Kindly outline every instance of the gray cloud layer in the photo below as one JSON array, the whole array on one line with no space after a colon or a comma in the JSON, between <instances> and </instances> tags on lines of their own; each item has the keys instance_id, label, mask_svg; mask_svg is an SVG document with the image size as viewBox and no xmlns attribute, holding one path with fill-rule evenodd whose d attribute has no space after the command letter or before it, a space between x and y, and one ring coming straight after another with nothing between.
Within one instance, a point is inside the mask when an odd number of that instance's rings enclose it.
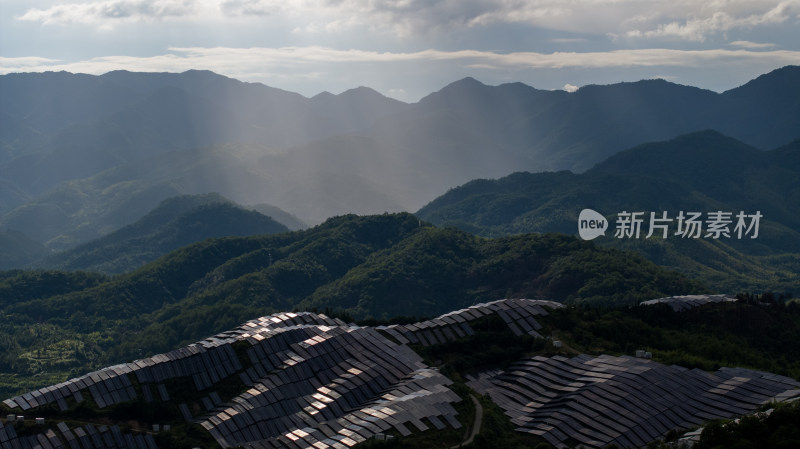
<instances>
[{"instance_id":1,"label":"gray cloud layer","mask_svg":"<svg viewBox=\"0 0 800 449\"><path fill-rule=\"evenodd\" d=\"M98 0L81 3L60 4L46 9L30 9L18 19L46 24L64 24L83 23L109 27L119 20L145 21L154 19L219 20L220 13L229 18L256 17L277 14L296 24L299 31L312 32L338 32L355 27L369 28L375 32L391 33L400 37L499 24L517 24L573 32L582 32L621 37L647 39L668 38L700 42L710 36L736 29L749 29L799 21L800 0L767 1L759 0L728 1L722 0L693 1L689 0L428 0L304 0L290 1L268 0Z\"/></svg>"}]
</instances>

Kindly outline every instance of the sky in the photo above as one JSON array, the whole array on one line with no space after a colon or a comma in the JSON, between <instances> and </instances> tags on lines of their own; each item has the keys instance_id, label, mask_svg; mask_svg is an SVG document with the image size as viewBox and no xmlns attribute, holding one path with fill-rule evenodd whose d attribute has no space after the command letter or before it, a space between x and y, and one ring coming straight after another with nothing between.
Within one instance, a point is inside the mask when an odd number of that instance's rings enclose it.
<instances>
[{"instance_id":1,"label":"sky","mask_svg":"<svg viewBox=\"0 0 800 449\"><path fill-rule=\"evenodd\" d=\"M467 75L491 85L520 81L536 88L574 90L581 86L657 78L720 92L742 85L757 76L787 65L800 65L800 0L770 1L726 0L205 0L0 0L0 73L65 71L98 75L113 70L177 72L193 69L207 69L242 81L259 82L310 97L324 91L336 94L363 85L399 100L413 102Z\"/></svg>"}]
</instances>

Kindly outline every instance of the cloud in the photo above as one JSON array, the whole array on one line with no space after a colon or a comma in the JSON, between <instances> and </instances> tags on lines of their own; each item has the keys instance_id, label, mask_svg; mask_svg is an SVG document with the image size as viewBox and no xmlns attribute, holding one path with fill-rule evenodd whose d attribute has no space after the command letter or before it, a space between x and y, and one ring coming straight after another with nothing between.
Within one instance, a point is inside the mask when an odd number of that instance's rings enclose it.
<instances>
[{"instance_id":1,"label":"cloud","mask_svg":"<svg viewBox=\"0 0 800 449\"><path fill-rule=\"evenodd\" d=\"M731 46L750 49L758 49L771 48L775 47L775 44L769 43L758 43L746 41L735 41L730 43Z\"/></svg>"},{"instance_id":2,"label":"cloud","mask_svg":"<svg viewBox=\"0 0 800 449\"><path fill-rule=\"evenodd\" d=\"M122 21L137 22L167 19L202 20L216 23L247 18L257 19L275 15L301 33L340 33L351 30L367 30L372 33L404 38L436 35L453 31L518 24L554 31L643 39L676 39L701 42L710 36L736 29L748 29L785 23L800 14L800 0L783 0L778 3L769 0L536 0L197 0L96 0L80 3L64 3L44 9L30 9L17 19L45 24L96 24L107 27Z\"/></svg>"},{"instance_id":3,"label":"cloud","mask_svg":"<svg viewBox=\"0 0 800 449\"><path fill-rule=\"evenodd\" d=\"M150 21L173 17L193 16L197 11L198 1L194 0L106 0L93 2L61 4L45 9L30 9L21 16L17 20L39 22L45 25L90 24L105 24L116 21Z\"/></svg>"},{"instance_id":4,"label":"cloud","mask_svg":"<svg viewBox=\"0 0 800 449\"><path fill-rule=\"evenodd\" d=\"M716 1L706 3L697 13L684 20L676 20L655 24L655 28L647 29L633 29L626 32L627 37L658 38L676 38L682 40L702 42L710 36L736 29L751 29L756 27L781 24L797 16L800 11L800 0L784 0L775 5L774 2L738 2Z\"/></svg>"},{"instance_id":5,"label":"cloud","mask_svg":"<svg viewBox=\"0 0 800 449\"><path fill-rule=\"evenodd\" d=\"M44 67L53 66L63 61L54 59L39 57L0 57L0 73L4 74L13 72L36 71L40 71Z\"/></svg>"},{"instance_id":6,"label":"cloud","mask_svg":"<svg viewBox=\"0 0 800 449\"><path fill-rule=\"evenodd\" d=\"M744 64L752 62L766 63L776 66L795 64L800 58L800 51L779 50L763 51L751 51L747 49L682 50L668 49L636 49L599 52L556 52L552 53L520 52L504 53L472 50L445 51L432 49L414 52L382 52L351 49L345 50L319 46L257 48L201 47L172 47L167 54L145 57L119 56L98 57L76 62L64 62L51 59L31 57L17 58L0 58L0 72L60 70L97 74L119 69L138 71L180 71L192 69L207 69L234 76L273 72L280 70L301 70L322 65L425 63L445 62L486 69L532 69L662 67L674 66L689 67L702 67L711 64Z\"/></svg>"},{"instance_id":7,"label":"cloud","mask_svg":"<svg viewBox=\"0 0 800 449\"><path fill-rule=\"evenodd\" d=\"M780 24L800 15L800 0L783 0L777 4L771 0L653 0L649 1L633 0L374 0L366 2L361 0L306 0L291 3L296 14L308 18L306 30L321 31L341 30L350 27L363 26L404 36L427 35L444 31L512 24L520 24L550 30L644 39L660 38L701 41L712 35L732 30Z\"/></svg>"},{"instance_id":8,"label":"cloud","mask_svg":"<svg viewBox=\"0 0 800 449\"><path fill-rule=\"evenodd\" d=\"M574 92L576 92L579 88L579 87L568 83L563 86L563 90L564 90L571 93Z\"/></svg>"},{"instance_id":9,"label":"cloud","mask_svg":"<svg viewBox=\"0 0 800 449\"><path fill-rule=\"evenodd\" d=\"M554 39L549 39L549 42L560 44L565 44L584 43L588 42L588 39L584 38L552 38Z\"/></svg>"},{"instance_id":10,"label":"cloud","mask_svg":"<svg viewBox=\"0 0 800 449\"><path fill-rule=\"evenodd\" d=\"M283 2L276 2L268 0L224 0L219 4L219 8L226 16L255 16L257 17L269 15L285 11L281 4L286 4Z\"/></svg>"}]
</instances>

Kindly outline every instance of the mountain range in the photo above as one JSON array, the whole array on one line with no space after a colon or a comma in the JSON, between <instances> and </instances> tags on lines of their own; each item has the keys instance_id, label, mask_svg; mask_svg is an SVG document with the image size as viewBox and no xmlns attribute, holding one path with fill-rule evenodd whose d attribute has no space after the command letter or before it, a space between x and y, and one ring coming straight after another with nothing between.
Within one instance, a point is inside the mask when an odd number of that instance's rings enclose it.
<instances>
[{"instance_id":1,"label":"mountain range","mask_svg":"<svg viewBox=\"0 0 800 449\"><path fill-rule=\"evenodd\" d=\"M336 95L324 93L311 98L253 83L245 83L209 72L191 71L180 74L113 72L98 76L63 73L0 75L0 230L20 232L50 249L65 250L129 224L153 209L161 200L178 195L217 192L240 204L272 204L313 224L336 214L415 210L452 187L473 179L505 176L515 171L570 170L580 173L627 147L711 128L761 150L775 148L796 139L800 123L800 68L788 65L722 94L658 80L584 87L575 92L539 90L521 83L487 86L472 78L457 81L413 104L401 103L362 86Z\"/></svg>"}]
</instances>

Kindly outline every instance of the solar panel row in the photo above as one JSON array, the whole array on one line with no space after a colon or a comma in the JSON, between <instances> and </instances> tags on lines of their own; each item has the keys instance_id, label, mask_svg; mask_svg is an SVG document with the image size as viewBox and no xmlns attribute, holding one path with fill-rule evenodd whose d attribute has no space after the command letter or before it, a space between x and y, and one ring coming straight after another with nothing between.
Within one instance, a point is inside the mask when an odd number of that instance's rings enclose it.
<instances>
[{"instance_id":1,"label":"solar panel row","mask_svg":"<svg viewBox=\"0 0 800 449\"><path fill-rule=\"evenodd\" d=\"M0 427L0 447L10 449L159 449L152 434L142 432L130 433L123 433L118 426L102 426L98 427L88 424L70 429L66 423L60 421L55 429L51 428L39 434L23 436L18 435L10 423Z\"/></svg>"},{"instance_id":2,"label":"solar panel row","mask_svg":"<svg viewBox=\"0 0 800 449\"><path fill-rule=\"evenodd\" d=\"M80 391L88 389L94 400L101 408L113 404L130 400L137 396L128 375L134 370L127 364L108 367L92 373L54 385L32 391L4 401L6 405L12 408L20 407L23 411L51 404L56 403L62 411L67 409L66 399L70 397L80 404L84 399Z\"/></svg>"},{"instance_id":3,"label":"solar panel row","mask_svg":"<svg viewBox=\"0 0 800 449\"><path fill-rule=\"evenodd\" d=\"M583 445L587 447L604 447L612 443L622 447L641 447L675 429L683 429L698 425L709 419L724 418L750 413L763 403L800 386L798 382L786 377L744 369L722 369L714 373L663 365L639 358L606 356L592 357L583 355L570 359L559 357L533 357L514 364L504 371L489 372L470 378L468 385L482 393L487 394L506 411L519 430L541 436L556 447Z\"/></svg>"},{"instance_id":4,"label":"solar panel row","mask_svg":"<svg viewBox=\"0 0 800 449\"><path fill-rule=\"evenodd\" d=\"M483 303L445 314L434 319L412 324L402 325L381 326L377 329L402 344L417 343L427 346L445 343L474 334L474 330L469 323L488 315L496 314L502 319L513 333L519 336L525 334L537 337L541 337L538 331L542 327L534 317L548 315L547 308L561 308L562 304L551 301L523 299L505 299L487 303Z\"/></svg>"},{"instance_id":5,"label":"solar panel row","mask_svg":"<svg viewBox=\"0 0 800 449\"><path fill-rule=\"evenodd\" d=\"M430 417L443 426L440 416L449 424L457 422L451 403L460 399L444 385L451 382L436 372L427 370L419 356L406 346L393 343L371 328L348 326L300 326L279 332L252 322L247 340L252 346L247 352L253 366L246 371L250 389L202 420L201 424L225 447L244 445L255 447L348 447L393 427L407 431L403 424ZM384 412L371 409L369 404L377 400ZM383 419L400 413L405 419ZM420 391L423 384L428 386L424 394Z\"/></svg>"},{"instance_id":6,"label":"solar panel row","mask_svg":"<svg viewBox=\"0 0 800 449\"><path fill-rule=\"evenodd\" d=\"M681 311L711 303L736 302L737 298L725 295L685 295L683 296L674 296L655 299L641 302L640 305L668 304L674 311Z\"/></svg>"},{"instance_id":7,"label":"solar panel row","mask_svg":"<svg viewBox=\"0 0 800 449\"><path fill-rule=\"evenodd\" d=\"M173 351L129 363L112 366L89 374L5 400L4 404L11 408L18 407L25 411L56 402L63 411L67 409L66 399L71 395L76 402L83 402L81 391L88 390L99 407L103 408L136 398L137 394L128 376L133 373L141 384L156 383L169 379L186 376L191 377L198 390L206 389L235 372L241 370L241 366L230 345L239 339L255 326L269 329L306 324L337 326L347 326L344 322L321 315L306 313L283 313L250 321L236 329L218 334L201 341ZM151 397L148 391L142 393Z\"/></svg>"},{"instance_id":8,"label":"solar panel row","mask_svg":"<svg viewBox=\"0 0 800 449\"><path fill-rule=\"evenodd\" d=\"M451 403L460 399L446 386L451 382L437 372L429 370L408 346L394 343L372 328L357 327L322 315L306 313L281 313L249 321L238 327L177 350L109 368L7 400L6 405L28 411L54 402L66 410L68 395L79 403L87 391L100 409L136 398L146 401L169 401L171 396L166 380L182 378L191 379L198 394L198 401L208 414L197 419L223 446L241 445L295 447L349 447L372 436L394 428L403 433L409 432L408 424L418 430L428 428L423 419L435 427L460 426ZM59 425L59 432L45 431L25 443L16 438L6 438L2 448L16 449L34 447L34 442L55 435L50 446L74 449L109 446L106 440L115 441L119 447L155 449L155 444L135 435L123 435L121 445L113 437L88 426L71 429ZM248 389L225 404L212 388L231 374L247 381ZM239 340L249 343L247 368L243 367L231 345ZM178 408L185 420L195 420L187 404L182 402ZM450 338L454 334L443 333L438 338ZM140 385L135 389L132 380Z\"/></svg>"},{"instance_id":9,"label":"solar panel row","mask_svg":"<svg viewBox=\"0 0 800 449\"><path fill-rule=\"evenodd\" d=\"M541 325L534 319L561 305L550 301L512 299L480 304L415 324L374 328L360 327L313 313L283 313L262 317L175 351L108 368L6 400L5 405L27 411L54 403L64 411L88 394L100 409L133 399L148 401L169 401L173 394L184 398L187 391L171 392L172 379L183 379L197 391L196 397L178 405L184 420L200 423L223 447L242 446L255 449L278 447L305 448L348 448L375 435L394 430L402 435L430 428L460 427L453 405L460 398L448 388L452 381L427 367L407 343L438 344L475 333L470 323L489 315L498 316L516 334L537 335ZM626 357L581 357L536 357L518 362L504 371L486 372L472 379L469 385L489 395L503 408L520 430L540 435L551 443L601 447L612 442L622 446L641 446L674 428L688 427L712 418L745 414L770 398L795 396L798 383L782 376L740 369L723 369L713 374ZM155 449L155 440L142 435L119 433L119 429L87 425L70 429L61 422L57 428L45 428L37 435L19 438L11 426L0 427L2 449L121 447ZM223 380L240 378L247 388L225 403L216 390Z\"/></svg>"}]
</instances>

